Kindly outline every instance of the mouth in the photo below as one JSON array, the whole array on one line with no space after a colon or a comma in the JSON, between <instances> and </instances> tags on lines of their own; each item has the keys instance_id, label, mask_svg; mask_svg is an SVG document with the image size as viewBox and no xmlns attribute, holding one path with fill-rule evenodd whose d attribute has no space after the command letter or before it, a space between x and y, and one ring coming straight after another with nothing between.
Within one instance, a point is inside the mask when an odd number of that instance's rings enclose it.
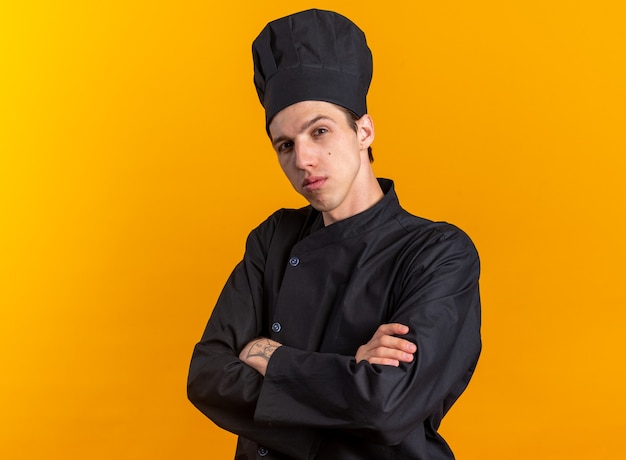
<instances>
[{"instance_id":1,"label":"mouth","mask_svg":"<svg viewBox=\"0 0 626 460\"><path fill-rule=\"evenodd\" d=\"M321 176L312 176L305 179L302 184L303 189L310 192L315 191L322 187L325 182L326 182L326 178Z\"/></svg>"}]
</instances>

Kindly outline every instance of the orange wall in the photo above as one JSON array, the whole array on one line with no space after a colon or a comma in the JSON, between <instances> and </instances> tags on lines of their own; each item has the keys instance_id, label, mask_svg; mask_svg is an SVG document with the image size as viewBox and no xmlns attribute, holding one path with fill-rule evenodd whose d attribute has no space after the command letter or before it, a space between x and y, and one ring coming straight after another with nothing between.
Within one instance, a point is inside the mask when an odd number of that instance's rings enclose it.
<instances>
[{"instance_id":1,"label":"orange wall","mask_svg":"<svg viewBox=\"0 0 626 460\"><path fill-rule=\"evenodd\" d=\"M250 43L268 20L314 5L297 1L252 2L53 1L2 2L0 12L0 459L230 459L235 437L218 429L187 402L185 392L188 360L221 287L242 252L246 233L278 207L302 204L281 174L264 133L263 113L253 88ZM452 221L470 233L482 254L485 349L475 379L441 428L461 460L626 458L623 436L626 410L625 265L626 46L624 1L460 1L317 2L316 7L337 9L365 29L376 61L369 108L378 129L374 148L377 174L394 178L404 207L419 215Z\"/></svg>"}]
</instances>

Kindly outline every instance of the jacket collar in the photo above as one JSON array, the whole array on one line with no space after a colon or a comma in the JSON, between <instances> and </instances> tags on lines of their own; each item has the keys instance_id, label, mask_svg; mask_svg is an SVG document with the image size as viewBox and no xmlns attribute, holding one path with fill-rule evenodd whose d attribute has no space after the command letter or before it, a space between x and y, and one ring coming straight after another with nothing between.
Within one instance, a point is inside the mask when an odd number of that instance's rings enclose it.
<instances>
[{"instance_id":1,"label":"jacket collar","mask_svg":"<svg viewBox=\"0 0 626 460\"><path fill-rule=\"evenodd\" d=\"M319 242L319 238L326 243L331 243L340 240L354 237L368 231L371 231L390 221L401 209L398 198L395 192L394 184L392 180L382 178L378 178L378 181L384 194L383 198L370 208L362 212L337 222L325 227L323 221L322 214L309 206L310 213L305 224L300 238L303 243L305 239L309 239Z\"/></svg>"}]
</instances>

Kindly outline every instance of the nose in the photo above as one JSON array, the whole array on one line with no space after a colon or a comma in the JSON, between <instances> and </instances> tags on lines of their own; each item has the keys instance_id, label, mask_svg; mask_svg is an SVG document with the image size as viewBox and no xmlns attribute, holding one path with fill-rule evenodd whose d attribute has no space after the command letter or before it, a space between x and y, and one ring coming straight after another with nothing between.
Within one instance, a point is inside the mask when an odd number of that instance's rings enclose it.
<instances>
[{"instance_id":1,"label":"nose","mask_svg":"<svg viewBox=\"0 0 626 460\"><path fill-rule=\"evenodd\" d=\"M296 167L300 169L306 169L311 167L315 165L316 159L316 155L314 146L309 143L305 141L301 141L295 145L295 155Z\"/></svg>"}]
</instances>

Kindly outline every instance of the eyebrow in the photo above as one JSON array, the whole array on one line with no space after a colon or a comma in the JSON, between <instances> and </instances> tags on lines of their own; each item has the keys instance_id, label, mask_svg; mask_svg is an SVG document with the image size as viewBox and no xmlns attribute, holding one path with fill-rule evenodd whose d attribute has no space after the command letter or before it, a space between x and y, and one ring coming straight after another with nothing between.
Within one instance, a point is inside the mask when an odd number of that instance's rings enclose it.
<instances>
[{"instance_id":1,"label":"eyebrow","mask_svg":"<svg viewBox=\"0 0 626 460\"><path fill-rule=\"evenodd\" d=\"M319 121L324 120L328 120L334 123L333 119L325 115L321 115L321 114L314 117L310 120L305 122L301 127L298 133L301 133L305 131L313 125ZM274 147L278 144L284 141L290 140L290 138L286 136L280 136L272 140L272 144Z\"/></svg>"}]
</instances>

